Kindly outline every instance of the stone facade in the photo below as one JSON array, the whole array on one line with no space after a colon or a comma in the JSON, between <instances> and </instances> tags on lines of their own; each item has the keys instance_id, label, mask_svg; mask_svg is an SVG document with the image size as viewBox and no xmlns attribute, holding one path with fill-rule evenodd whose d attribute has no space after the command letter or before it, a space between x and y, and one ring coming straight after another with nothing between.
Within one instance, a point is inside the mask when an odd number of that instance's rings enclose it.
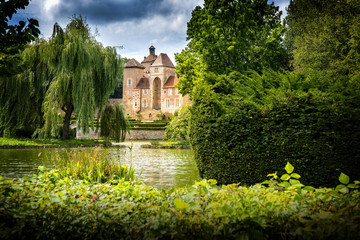
<instances>
[{"instance_id":1,"label":"stone facade","mask_svg":"<svg viewBox=\"0 0 360 240\"><path fill-rule=\"evenodd\" d=\"M126 140L164 140L164 136L165 130L130 130L130 134L126 134ZM99 131L97 134L94 130L90 129L88 134L82 134L80 130L78 132L77 130L76 138L98 139L102 139L99 135Z\"/></svg>"},{"instance_id":2,"label":"stone facade","mask_svg":"<svg viewBox=\"0 0 360 240\"><path fill-rule=\"evenodd\" d=\"M155 55L155 48L151 45L149 56L145 57L141 64L133 58L125 64L123 86L123 102L126 113L133 117L140 113L142 115L142 119L151 120L156 119L156 114L163 113L166 115L171 115L179 107L191 103L188 96L183 96L177 92L179 91L175 86L178 80L175 71L175 67L169 58L166 53L161 53L159 56Z\"/></svg>"}]
</instances>

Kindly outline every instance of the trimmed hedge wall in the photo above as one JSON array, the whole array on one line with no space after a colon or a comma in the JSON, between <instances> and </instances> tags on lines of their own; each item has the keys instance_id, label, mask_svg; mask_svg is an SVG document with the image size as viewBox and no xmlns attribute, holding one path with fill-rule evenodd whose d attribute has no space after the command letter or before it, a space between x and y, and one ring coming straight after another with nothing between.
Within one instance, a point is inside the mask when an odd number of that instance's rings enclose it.
<instances>
[{"instance_id":1,"label":"trimmed hedge wall","mask_svg":"<svg viewBox=\"0 0 360 240\"><path fill-rule=\"evenodd\" d=\"M164 127L131 127L130 130L164 130Z\"/></svg>"},{"instance_id":2,"label":"trimmed hedge wall","mask_svg":"<svg viewBox=\"0 0 360 240\"><path fill-rule=\"evenodd\" d=\"M212 87L205 86L199 87L193 95L193 102L190 132L190 138L201 177L209 179L215 179L222 184L235 183L252 184L266 180L267 174L277 171L283 173L282 167L289 161L301 176L304 184L315 186L337 186L339 173L344 172L354 180L360 180L360 95L353 94L339 99L333 98L331 93L310 92L299 94L290 93L285 101L274 101L271 108L266 109L233 94L220 94Z\"/></svg>"},{"instance_id":3,"label":"trimmed hedge wall","mask_svg":"<svg viewBox=\"0 0 360 240\"><path fill-rule=\"evenodd\" d=\"M132 127L137 127L135 126L140 127L164 127L168 124L166 123L151 123L145 122L143 123L130 123L131 128Z\"/></svg>"}]
</instances>

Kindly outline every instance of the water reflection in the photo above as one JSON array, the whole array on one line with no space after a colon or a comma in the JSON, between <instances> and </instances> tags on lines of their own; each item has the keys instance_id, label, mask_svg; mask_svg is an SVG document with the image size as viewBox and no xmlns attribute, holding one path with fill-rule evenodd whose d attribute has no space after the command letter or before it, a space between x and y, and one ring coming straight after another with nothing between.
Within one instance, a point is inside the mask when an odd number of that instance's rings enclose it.
<instances>
[{"instance_id":1,"label":"water reflection","mask_svg":"<svg viewBox=\"0 0 360 240\"><path fill-rule=\"evenodd\" d=\"M100 151L108 151L111 158L115 158L124 163L133 164L137 172L142 171L141 177L144 179L145 184L156 187L162 188L179 187L193 184L195 180L200 180L192 151L187 149L146 149L135 146L132 149L127 147L118 147L102 150ZM71 151L79 151L79 149L49 149L0 149L0 175L13 178L16 177L30 176L37 172L37 167L44 164L49 165L48 156L54 155L56 151L63 155ZM93 151L94 149L86 147L85 151Z\"/></svg>"}]
</instances>

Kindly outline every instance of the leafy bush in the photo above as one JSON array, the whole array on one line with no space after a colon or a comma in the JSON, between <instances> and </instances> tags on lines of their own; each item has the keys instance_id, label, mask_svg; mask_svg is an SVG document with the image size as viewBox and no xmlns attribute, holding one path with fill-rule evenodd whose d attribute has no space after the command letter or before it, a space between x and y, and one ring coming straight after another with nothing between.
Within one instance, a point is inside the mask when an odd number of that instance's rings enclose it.
<instances>
[{"instance_id":1,"label":"leafy bush","mask_svg":"<svg viewBox=\"0 0 360 240\"><path fill-rule=\"evenodd\" d=\"M13 179L0 178L0 226L2 239L99 239L266 239L360 239L358 215L360 215L360 192L356 189L343 193L334 189L305 187L299 184L286 188L271 180L268 188L259 184L249 187L240 186L236 184L218 187L215 180L205 180L195 183L192 187L165 190L153 188L142 184L118 180L100 184L89 183L85 180L77 180L71 177L58 178L57 172L53 170L31 178Z\"/></svg>"},{"instance_id":2,"label":"leafy bush","mask_svg":"<svg viewBox=\"0 0 360 240\"><path fill-rule=\"evenodd\" d=\"M132 127L131 130L164 130L164 127Z\"/></svg>"},{"instance_id":3,"label":"leafy bush","mask_svg":"<svg viewBox=\"0 0 360 240\"><path fill-rule=\"evenodd\" d=\"M137 115L136 113L136 117L138 118L139 121L142 117L142 114L138 113Z\"/></svg>"},{"instance_id":4,"label":"leafy bush","mask_svg":"<svg viewBox=\"0 0 360 240\"><path fill-rule=\"evenodd\" d=\"M156 117L158 117L159 120L165 120L165 116L166 118L165 114L161 113L157 114Z\"/></svg>"},{"instance_id":5,"label":"leafy bush","mask_svg":"<svg viewBox=\"0 0 360 240\"><path fill-rule=\"evenodd\" d=\"M152 145L156 145L156 146L160 145L160 142L156 140L151 140L150 143Z\"/></svg>"},{"instance_id":6,"label":"leafy bush","mask_svg":"<svg viewBox=\"0 0 360 240\"><path fill-rule=\"evenodd\" d=\"M357 78L331 84L327 81L316 76L306 76L300 73L292 73L282 74L270 72L261 76L255 74L250 77L234 73L227 75L208 75L194 89L192 95L192 108L190 126L190 138L201 177L215 179L222 184L229 183L254 184L263 180L269 171L281 171L282 167L287 161L291 161L302 176L305 184L317 186L333 186L337 181L334 173L344 172L352 178L360 179L360 112L360 91L359 82Z\"/></svg>"},{"instance_id":7,"label":"leafy bush","mask_svg":"<svg viewBox=\"0 0 360 240\"><path fill-rule=\"evenodd\" d=\"M161 123L157 122L131 122L130 125L132 127L164 127L169 123L167 122L159 122Z\"/></svg>"},{"instance_id":8,"label":"leafy bush","mask_svg":"<svg viewBox=\"0 0 360 240\"><path fill-rule=\"evenodd\" d=\"M166 126L165 137L167 139L171 141L184 140L188 138L189 134L189 123L191 114L190 111L190 105L184 105L186 106L182 106L176 115L170 123L170 124Z\"/></svg>"}]
</instances>

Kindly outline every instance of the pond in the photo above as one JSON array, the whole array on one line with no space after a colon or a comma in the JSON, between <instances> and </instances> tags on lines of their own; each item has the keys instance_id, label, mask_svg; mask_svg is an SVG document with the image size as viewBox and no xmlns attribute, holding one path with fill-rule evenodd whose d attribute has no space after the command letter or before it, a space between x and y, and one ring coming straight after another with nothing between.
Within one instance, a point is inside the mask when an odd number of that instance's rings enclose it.
<instances>
[{"instance_id":1,"label":"pond","mask_svg":"<svg viewBox=\"0 0 360 240\"><path fill-rule=\"evenodd\" d=\"M141 172L141 177L147 185L160 188L181 187L193 184L195 180L200 180L193 153L190 149L150 149L142 148L138 145L133 145L132 149L126 146L122 146L107 148L108 152L122 163L134 164L136 172ZM48 157L56 152L65 154L70 151L79 151L79 149L63 148L52 148L38 149L0 149L0 176L14 178L26 176L30 176L37 172L37 167L44 164L49 165ZM85 151L94 151L94 148L85 148Z\"/></svg>"}]
</instances>

